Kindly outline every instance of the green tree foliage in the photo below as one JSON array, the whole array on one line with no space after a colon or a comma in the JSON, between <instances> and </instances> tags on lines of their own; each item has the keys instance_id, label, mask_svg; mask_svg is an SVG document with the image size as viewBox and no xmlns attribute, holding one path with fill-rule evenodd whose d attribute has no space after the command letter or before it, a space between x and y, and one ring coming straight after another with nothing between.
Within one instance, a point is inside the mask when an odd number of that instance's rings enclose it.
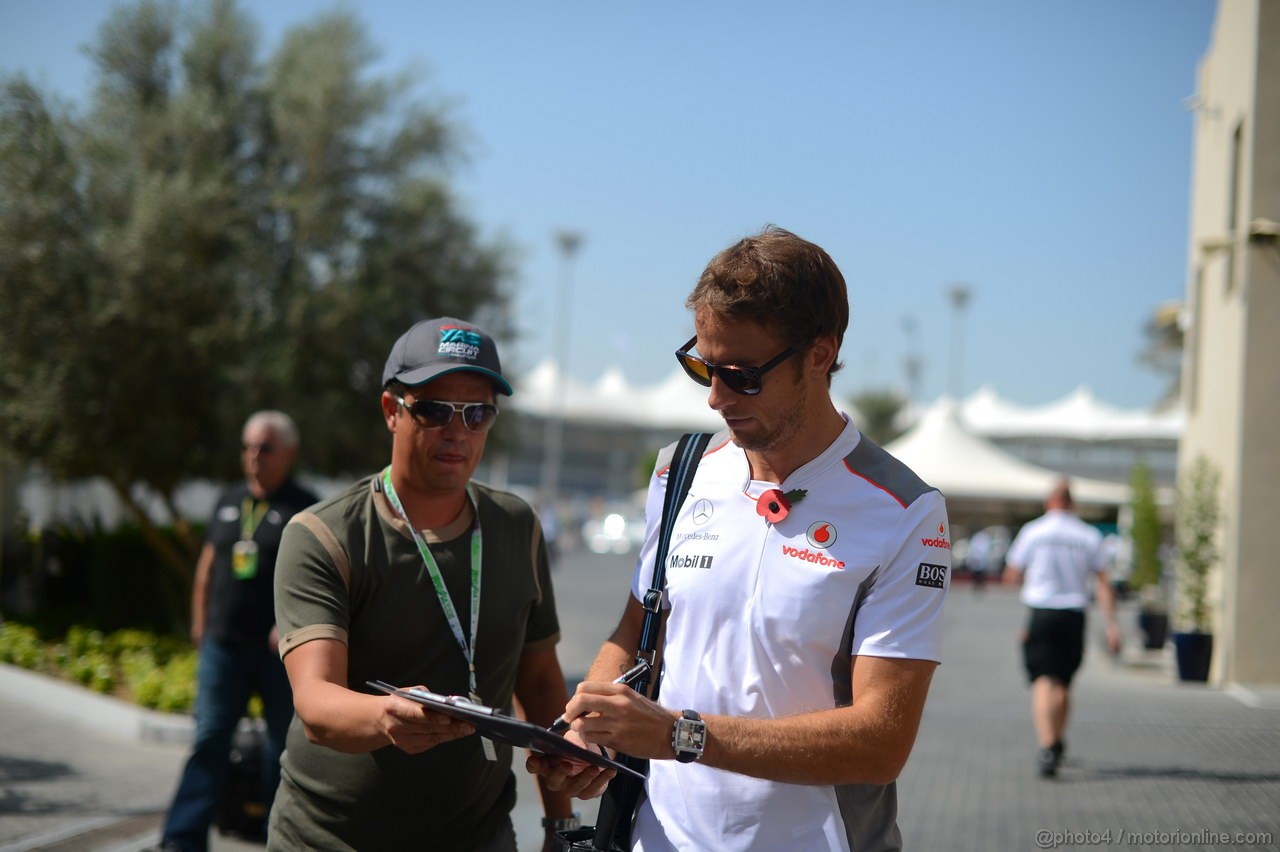
<instances>
[{"instance_id":1,"label":"green tree foliage","mask_svg":"<svg viewBox=\"0 0 1280 852\"><path fill-rule=\"evenodd\" d=\"M395 337L417 319L445 314L471 317L502 337L509 250L481 238L460 212L446 182L459 153L445 107L414 95L412 79L380 79L369 72L376 54L356 20L343 13L325 14L289 32L270 56L261 59L255 25L229 0L187 6L144 0L116 10L88 50L96 65L96 88L82 116L62 107L22 76L0 79L0 385L0 446L64 479L101 475L109 482L174 570L187 577L198 543L181 528L178 547L155 530L137 495L153 494L173 511L173 490L188 477L234 478L240 427L247 414L264 406L289 411L301 425L305 466L327 474L363 472L385 459L386 441L376 402L383 361Z\"/></svg>"},{"instance_id":2,"label":"green tree foliage","mask_svg":"<svg viewBox=\"0 0 1280 852\"><path fill-rule=\"evenodd\" d=\"M1167 384L1157 405L1164 406L1176 402L1180 396L1182 362L1185 343L1181 320L1183 309L1181 302L1170 302L1158 306L1143 327L1143 345L1138 355L1138 362L1165 377Z\"/></svg>"},{"instance_id":3,"label":"green tree foliage","mask_svg":"<svg viewBox=\"0 0 1280 852\"><path fill-rule=\"evenodd\" d=\"M1161 534L1159 517L1153 481L1149 470L1144 462L1138 461L1132 468L1130 472L1132 521L1131 531L1133 564L1130 582L1132 589L1138 590L1157 584L1161 580L1162 569L1159 551Z\"/></svg>"},{"instance_id":4,"label":"green tree foliage","mask_svg":"<svg viewBox=\"0 0 1280 852\"><path fill-rule=\"evenodd\" d=\"M636 463L634 470L633 483L635 489L647 489L653 475L659 452L656 448L642 454Z\"/></svg>"},{"instance_id":5,"label":"green tree foliage","mask_svg":"<svg viewBox=\"0 0 1280 852\"><path fill-rule=\"evenodd\" d=\"M860 393L851 401L862 416L861 421L856 425L877 444L883 445L890 442L899 436L902 430L897 427L896 422L906 403L905 399L894 390L871 390Z\"/></svg>"}]
</instances>

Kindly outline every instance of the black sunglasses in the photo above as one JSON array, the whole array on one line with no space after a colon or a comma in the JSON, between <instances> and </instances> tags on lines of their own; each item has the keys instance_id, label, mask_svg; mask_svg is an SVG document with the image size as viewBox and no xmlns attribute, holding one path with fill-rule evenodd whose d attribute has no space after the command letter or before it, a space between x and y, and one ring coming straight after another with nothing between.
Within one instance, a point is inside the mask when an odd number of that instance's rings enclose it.
<instances>
[{"instance_id":1,"label":"black sunglasses","mask_svg":"<svg viewBox=\"0 0 1280 852\"><path fill-rule=\"evenodd\" d=\"M486 432L494 425L498 412L496 405L485 403L461 402L419 399L408 402L402 397L394 396L398 403L403 406L410 416L419 427L425 429L442 429L452 422L455 412L461 413L463 426L471 432L480 433Z\"/></svg>"},{"instance_id":2,"label":"black sunglasses","mask_svg":"<svg viewBox=\"0 0 1280 852\"><path fill-rule=\"evenodd\" d=\"M713 376L718 376L731 391L744 395L758 395L761 391L761 382L764 375L799 351L794 347L790 347L766 363L758 367L744 367L713 364L693 355L689 351L698 340L696 335L675 353L678 361L688 376L701 385L707 387L711 387Z\"/></svg>"}]
</instances>

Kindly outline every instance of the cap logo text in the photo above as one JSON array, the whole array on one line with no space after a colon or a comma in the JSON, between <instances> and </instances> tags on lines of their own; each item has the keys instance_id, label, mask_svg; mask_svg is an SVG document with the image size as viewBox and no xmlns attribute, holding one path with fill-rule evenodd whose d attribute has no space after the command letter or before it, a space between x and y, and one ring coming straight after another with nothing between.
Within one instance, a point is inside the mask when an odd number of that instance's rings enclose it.
<instances>
[{"instance_id":1,"label":"cap logo text","mask_svg":"<svg viewBox=\"0 0 1280 852\"><path fill-rule=\"evenodd\" d=\"M480 334L465 328L450 326L442 328L438 354L473 361L479 357L482 340Z\"/></svg>"}]
</instances>

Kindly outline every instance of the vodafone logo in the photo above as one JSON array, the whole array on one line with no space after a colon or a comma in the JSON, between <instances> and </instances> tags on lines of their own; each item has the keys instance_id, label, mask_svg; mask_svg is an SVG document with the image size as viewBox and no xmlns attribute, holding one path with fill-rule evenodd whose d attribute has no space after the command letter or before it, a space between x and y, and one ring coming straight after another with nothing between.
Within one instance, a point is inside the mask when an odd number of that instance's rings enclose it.
<instances>
[{"instance_id":1,"label":"vodafone logo","mask_svg":"<svg viewBox=\"0 0 1280 852\"><path fill-rule=\"evenodd\" d=\"M784 555L802 561L826 567L832 567L843 571L845 567L844 562L832 558L818 551L796 548L784 545L782 551Z\"/></svg>"},{"instance_id":2,"label":"vodafone logo","mask_svg":"<svg viewBox=\"0 0 1280 852\"><path fill-rule=\"evenodd\" d=\"M806 533L807 541L811 547L822 549L829 548L836 540L837 535L835 527L831 523L820 521L810 525Z\"/></svg>"},{"instance_id":3,"label":"vodafone logo","mask_svg":"<svg viewBox=\"0 0 1280 852\"><path fill-rule=\"evenodd\" d=\"M949 550L951 549L951 544L946 536L946 529L945 524L940 522L937 529L937 537L932 538L922 537L921 542L923 546Z\"/></svg>"}]
</instances>

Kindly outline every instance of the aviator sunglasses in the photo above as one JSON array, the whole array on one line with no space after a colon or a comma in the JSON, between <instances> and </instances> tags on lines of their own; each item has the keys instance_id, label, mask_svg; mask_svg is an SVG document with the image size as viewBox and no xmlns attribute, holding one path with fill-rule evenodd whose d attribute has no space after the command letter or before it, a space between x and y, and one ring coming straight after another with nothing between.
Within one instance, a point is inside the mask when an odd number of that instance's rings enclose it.
<instances>
[{"instance_id":1,"label":"aviator sunglasses","mask_svg":"<svg viewBox=\"0 0 1280 852\"><path fill-rule=\"evenodd\" d=\"M696 335L675 353L678 361L688 376L702 386L711 387L713 376L719 376L724 385L734 392L743 395L758 395L761 391L761 382L764 375L796 353L796 347L790 347L775 357L759 367L746 367L712 364L688 352L698 340Z\"/></svg>"},{"instance_id":2,"label":"aviator sunglasses","mask_svg":"<svg viewBox=\"0 0 1280 852\"><path fill-rule=\"evenodd\" d=\"M402 397L396 395L395 398L420 428L433 430L445 428L452 422L455 412L460 413L463 425L469 431L477 433L487 432L495 422L499 410L495 405L487 403L464 402L418 399L408 402Z\"/></svg>"}]
</instances>

